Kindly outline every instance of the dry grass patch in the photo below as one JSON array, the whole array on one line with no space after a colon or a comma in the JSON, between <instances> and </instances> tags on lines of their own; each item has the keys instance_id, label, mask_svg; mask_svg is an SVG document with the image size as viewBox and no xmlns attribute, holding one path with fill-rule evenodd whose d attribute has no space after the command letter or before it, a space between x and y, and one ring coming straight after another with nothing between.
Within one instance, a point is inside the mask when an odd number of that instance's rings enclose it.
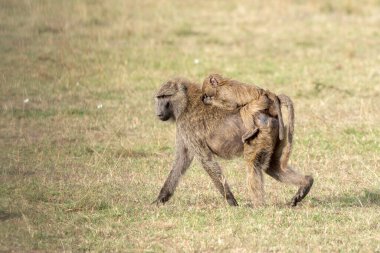
<instances>
[{"instance_id":1,"label":"dry grass patch","mask_svg":"<svg viewBox=\"0 0 380 253\"><path fill-rule=\"evenodd\" d=\"M0 251L218 251L247 252L332 251L375 252L380 250L380 157L380 102L379 13L380 5L378 1L225 1L176 2L172 1L4 1L0 2L0 228ZM154 116L152 96L161 83L170 77L180 75L200 82L207 73L217 71L245 82L255 82L278 93L285 93L293 98L296 108L296 135L292 162L300 171L315 175L315 185L301 206L293 209L286 206L296 189L282 185L266 177L267 205L259 209L250 208L241 160L221 161L233 191L240 205L237 209L226 205L199 164L195 163L184 178L172 200L160 209L151 205L168 173L172 160L175 126L159 122Z\"/></svg>"}]
</instances>

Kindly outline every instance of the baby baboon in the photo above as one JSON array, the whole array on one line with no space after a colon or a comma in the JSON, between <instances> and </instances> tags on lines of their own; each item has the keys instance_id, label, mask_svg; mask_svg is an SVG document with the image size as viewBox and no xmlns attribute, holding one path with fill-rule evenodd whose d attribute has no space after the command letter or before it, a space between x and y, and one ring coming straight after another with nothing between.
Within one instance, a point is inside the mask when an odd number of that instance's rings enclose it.
<instances>
[{"instance_id":1,"label":"baby baboon","mask_svg":"<svg viewBox=\"0 0 380 253\"><path fill-rule=\"evenodd\" d=\"M280 104L276 95L271 92L258 87L257 86L249 85L233 80L225 78L218 74L212 74L203 81L202 91L204 95L203 103L214 105L226 109L231 109L239 107L242 107L240 111L241 116L247 131L243 136L243 142L245 142L250 138L257 133L258 129L254 122L254 118L257 117L260 112L266 113L273 117L278 117L279 123L279 139L283 140L283 133L284 129Z\"/></svg>"},{"instance_id":2,"label":"baby baboon","mask_svg":"<svg viewBox=\"0 0 380 253\"><path fill-rule=\"evenodd\" d=\"M176 124L176 139L175 158L170 172L157 198L154 203L166 203L174 193L180 179L189 167L194 157L201 162L203 167L209 175L219 191L229 204L234 206L238 205L232 193L219 165L215 160L215 156L227 159L243 154L243 144L240 139L246 130L238 110L226 110L212 106L206 106L201 102L202 93L197 85L183 79L175 79L167 82L160 87L156 94L156 114L162 121L173 120ZM307 195L312 185L312 178L306 177L296 172L288 166L285 170L280 168L280 158L277 154L282 154L282 147L278 145L274 146L278 138L278 125L277 120L261 113L256 119L256 124L261 128L255 139L262 144L258 148L250 144L245 144L244 155L248 163L248 177L251 187L253 199L258 198L258 202L262 202L263 195L256 189L263 189L262 179L258 178L254 171L264 171L279 181L293 184L299 186L299 190L292 200L292 205L296 205Z\"/></svg>"},{"instance_id":3,"label":"baby baboon","mask_svg":"<svg viewBox=\"0 0 380 253\"><path fill-rule=\"evenodd\" d=\"M243 142L248 142L246 141L255 135L258 129L254 119L261 113L265 113L273 117L278 117L280 146L281 144L283 152L281 159L281 167L286 169L292 148L292 142L294 130L294 110L292 101L285 95L281 95L277 96L273 93L252 85L248 85L231 79L225 78L218 74L212 74L205 79L202 86L203 100L204 103L214 105L218 107L231 110L240 107L240 114L245 126L248 130L242 137ZM285 140L283 134L284 128L281 109L281 105L287 105L288 113L287 135ZM251 144L255 145L255 141Z\"/></svg>"}]
</instances>

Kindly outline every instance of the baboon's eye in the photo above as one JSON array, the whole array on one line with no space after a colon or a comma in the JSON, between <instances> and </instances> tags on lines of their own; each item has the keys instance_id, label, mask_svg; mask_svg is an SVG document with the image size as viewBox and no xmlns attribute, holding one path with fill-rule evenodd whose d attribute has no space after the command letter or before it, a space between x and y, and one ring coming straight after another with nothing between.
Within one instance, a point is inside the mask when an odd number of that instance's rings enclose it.
<instances>
[{"instance_id":1,"label":"baboon's eye","mask_svg":"<svg viewBox=\"0 0 380 253\"><path fill-rule=\"evenodd\" d=\"M167 98L171 96L172 95L158 95L157 98L159 99L163 98Z\"/></svg>"}]
</instances>

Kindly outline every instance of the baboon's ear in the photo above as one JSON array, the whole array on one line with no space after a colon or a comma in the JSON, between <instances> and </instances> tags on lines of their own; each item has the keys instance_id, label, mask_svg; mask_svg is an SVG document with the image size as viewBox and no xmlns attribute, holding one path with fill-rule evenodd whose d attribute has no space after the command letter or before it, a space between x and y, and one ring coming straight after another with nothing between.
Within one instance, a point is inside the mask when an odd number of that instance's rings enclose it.
<instances>
[{"instance_id":1,"label":"baboon's ear","mask_svg":"<svg viewBox=\"0 0 380 253\"><path fill-rule=\"evenodd\" d=\"M212 86L213 88L214 86L214 88L218 86L219 83L218 83L217 79L213 76L210 77L210 82Z\"/></svg>"},{"instance_id":2,"label":"baboon's ear","mask_svg":"<svg viewBox=\"0 0 380 253\"><path fill-rule=\"evenodd\" d=\"M179 82L177 87L179 91L186 92L187 91L187 87L184 83L180 82L180 84Z\"/></svg>"}]
</instances>

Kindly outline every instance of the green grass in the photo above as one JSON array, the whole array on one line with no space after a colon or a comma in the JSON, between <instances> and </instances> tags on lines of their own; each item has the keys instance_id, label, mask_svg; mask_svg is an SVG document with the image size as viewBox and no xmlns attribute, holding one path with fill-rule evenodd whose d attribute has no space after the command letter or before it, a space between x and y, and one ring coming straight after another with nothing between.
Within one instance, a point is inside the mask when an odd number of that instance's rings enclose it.
<instances>
[{"instance_id":1,"label":"green grass","mask_svg":"<svg viewBox=\"0 0 380 253\"><path fill-rule=\"evenodd\" d=\"M380 252L380 62L379 1L215 1L54 1L0 1L0 251L85 251L158 252L162 251L291 252ZM295 102L296 118L294 149L291 159L293 165L301 172L315 175L315 184L309 195L298 208L289 208L286 204L297 190L266 177L267 205L258 209L250 208L242 159L220 162L240 206L232 209L225 203L200 165L195 163L182 180L174 196L166 205L159 208L150 204L156 197L170 169L174 150L175 126L158 120L154 115L153 94L164 81L175 76L183 76L200 83L209 72L219 72L239 80L257 84L278 93L288 94Z\"/></svg>"}]
</instances>

